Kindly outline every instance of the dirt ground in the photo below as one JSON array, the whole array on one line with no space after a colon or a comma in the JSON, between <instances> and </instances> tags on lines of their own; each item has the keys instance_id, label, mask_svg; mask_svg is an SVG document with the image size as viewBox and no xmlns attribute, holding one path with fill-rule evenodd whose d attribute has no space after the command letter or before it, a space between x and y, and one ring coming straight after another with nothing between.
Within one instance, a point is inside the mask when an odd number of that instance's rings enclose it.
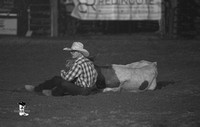
<instances>
[{"instance_id":1,"label":"dirt ground","mask_svg":"<svg viewBox=\"0 0 200 127\"><path fill-rule=\"evenodd\" d=\"M199 40L164 40L160 39L155 36L139 35L116 35L114 36L92 36L61 38L33 38L11 37L0 37L0 123L0 127L199 127L200 125L200 61L200 44ZM85 48L89 50L91 54L96 56L96 64L101 65L105 65L113 63L118 64L125 64L142 60L157 61L158 67L157 89L154 91L149 91L138 93L119 92L117 93L110 92L97 94L88 96L79 96L47 97L27 92L21 89L24 85L29 84L36 85L56 75L59 75L60 70L64 68L65 61L70 55L62 50L66 46L71 47L72 41L80 41L85 44ZM26 111L30 116L19 116L18 111L18 103L22 101L26 103Z\"/></svg>"}]
</instances>

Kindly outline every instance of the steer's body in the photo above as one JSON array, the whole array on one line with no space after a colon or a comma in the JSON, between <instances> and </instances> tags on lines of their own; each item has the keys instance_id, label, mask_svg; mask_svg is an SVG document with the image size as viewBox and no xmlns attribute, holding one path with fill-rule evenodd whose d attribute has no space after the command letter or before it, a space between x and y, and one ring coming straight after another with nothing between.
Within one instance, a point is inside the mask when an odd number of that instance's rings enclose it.
<instances>
[{"instance_id":1,"label":"steer's body","mask_svg":"<svg viewBox=\"0 0 200 127\"><path fill-rule=\"evenodd\" d=\"M98 72L97 86L101 88L105 88L103 90L103 92L112 91L121 91L137 92L147 90L154 90L156 86L157 69L156 65L158 64L156 62L152 62L141 60L143 61L135 62L130 64L124 65L119 65L113 64L110 66L104 66L96 67L96 68Z\"/></svg>"}]
</instances>

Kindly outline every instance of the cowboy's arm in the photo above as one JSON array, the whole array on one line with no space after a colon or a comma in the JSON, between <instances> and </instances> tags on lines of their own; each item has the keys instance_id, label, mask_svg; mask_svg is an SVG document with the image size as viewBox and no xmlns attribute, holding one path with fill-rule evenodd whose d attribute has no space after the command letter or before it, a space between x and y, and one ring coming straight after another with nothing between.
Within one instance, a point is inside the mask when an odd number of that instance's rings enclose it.
<instances>
[{"instance_id":1,"label":"cowboy's arm","mask_svg":"<svg viewBox=\"0 0 200 127\"><path fill-rule=\"evenodd\" d=\"M82 71L78 64L75 63L72 68L68 71L66 72L65 70L61 70L61 77L66 80L69 81L71 81L78 77L82 72Z\"/></svg>"},{"instance_id":2,"label":"cowboy's arm","mask_svg":"<svg viewBox=\"0 0 200 127\"><path fill-rule=\"evenodd\" d=\"M68 71L72 68L75 62L75 60L69 59L70 60L66 60L66 64L65 65L66 69L64 70Z\"/></svg>"}]
</instances>

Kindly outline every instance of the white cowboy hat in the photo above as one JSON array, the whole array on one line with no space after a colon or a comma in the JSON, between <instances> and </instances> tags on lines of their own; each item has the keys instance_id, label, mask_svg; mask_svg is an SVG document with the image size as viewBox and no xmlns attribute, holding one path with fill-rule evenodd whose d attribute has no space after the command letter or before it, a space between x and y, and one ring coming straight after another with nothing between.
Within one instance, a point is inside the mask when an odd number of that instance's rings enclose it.
<instances>
[{"instance_id":1,"label":"white cowboy hat","mask_svg":"<svg viewBox=\"0 0 200 127\"><path fill-rule=\"evenodd\" d=\"M82 53L85 57L88 57L89 56L89 52L85 49L84 50L84 45L80 42L73 42L72 46L70 47L72 48L65 47L67 48L62 49L68 51L78 51Z\"/></svg>"}]
</instances>

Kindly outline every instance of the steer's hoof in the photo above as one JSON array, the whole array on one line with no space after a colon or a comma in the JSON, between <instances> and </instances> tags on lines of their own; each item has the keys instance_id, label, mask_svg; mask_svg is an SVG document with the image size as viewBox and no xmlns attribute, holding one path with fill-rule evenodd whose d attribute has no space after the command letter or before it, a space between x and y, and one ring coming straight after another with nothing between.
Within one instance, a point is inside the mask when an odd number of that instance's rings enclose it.
<instances>
[{"instance_id":1,"label":"steer's hoof","mask_svg":"<svg viewBox=\"0 0 200 127\"><path fill-rule=\"evenodd\" d=\"M103 92L107 92L111 91L111 88L107 88L103 89Z\"/></svg>"},{"instance_id":2,"label":"steer's hoof","mask_svg":"<svg viewBox=\"0 0 200 127\"><path fill-rule=\"evenodd\" d=\"M144 81L143 83L142 81L141 87L140 85L139 90L145 90L148 86L149 82L148 84L148 81Z\"/></svg>"}]
</instances>

